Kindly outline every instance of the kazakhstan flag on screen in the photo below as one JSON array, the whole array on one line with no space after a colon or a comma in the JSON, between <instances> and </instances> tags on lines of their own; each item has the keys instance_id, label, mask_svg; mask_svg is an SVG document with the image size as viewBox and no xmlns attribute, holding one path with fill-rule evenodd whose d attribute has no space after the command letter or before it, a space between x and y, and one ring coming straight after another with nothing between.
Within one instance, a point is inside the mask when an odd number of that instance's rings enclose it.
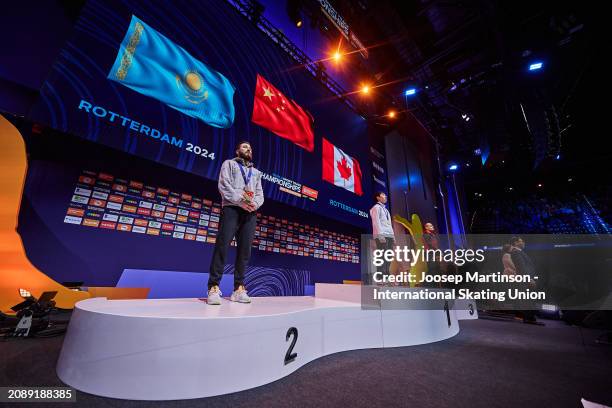
<instances>
[{"instance_id":1,"label":"kazakhstan flag on screen","mask_svg":"<svg viewBox=\"0 0 612 408\"><path fill-rule=\"evenodd\" d=\"M156 99L185 114L201 120L214 127L227 128L233 124L235 112L233 102L234 87L226 77L210 68L192 56L184 49L134 16L119 49L117 57L107 77L140 93Z\"/></svg>"}]
</instances>

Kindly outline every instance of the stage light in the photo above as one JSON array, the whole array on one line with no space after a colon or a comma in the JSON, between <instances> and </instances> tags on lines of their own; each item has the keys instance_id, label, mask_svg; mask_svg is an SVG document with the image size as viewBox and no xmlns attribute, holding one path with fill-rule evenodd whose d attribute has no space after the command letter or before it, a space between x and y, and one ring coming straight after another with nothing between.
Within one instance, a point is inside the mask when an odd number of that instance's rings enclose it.
<instances>
[{"instance_id":1,"label":"stage light","mask_svg":"<svg viewBox=\"0 0 612 408\"><path fill-rule=\"evenodd\" d=\"M410 88L405 91L405 96L409 96L417 94L416 93L416 89L414 88Z\"/></svg>"},{"instance_id":2,"label":"stage light","mask_svg":"<svg viewBox=\"0 0 612 408\"><path fill-rule=\"evenodd\" d=\"M296 22L296 26L299 28L301 27L303 23L301 19Z\"/></svg>"},{"instance_id":3,"label":"stage light","mask_svg":"<svg viewBox=\"0 0 612 408\"><path fill-rule=\"evenodd\" d=\"M393 110L390 110L388 114L389 118L394 118L396 114L397 113Z\"/></svg>"},{"instance_id":4,"label":"stage light","mask_svg":"<svg viewBox=\"0 0 612 408\"><path fill-rule=\"evenodd\" d=\"M573 178L567 178L569 179L566 181L571 182L573 181Z\"/></svg>"},{"instance_id":5,"label":"stage light","mask_svg":"<svg viewBox=\"0 0 612 408\"><path fill-rule=\"evenodd\" d=\"M560 160L561 157L560 154L557 154L555 158L556 160Z\"/></svg>"},{"instance_id":6,"label":"stage light","mask_svg":"<svg viewBox=\"0 0 612 408\"><path fill-rule=\"evenodd\" d=\"M541 62L536 62L529 65L529 71L534 71L539 70L543 68L543 63Z\"/></svg>"},{"instance_id":7,"label":"stage light","mask_svg":"<svg viewBox=\"0 0 612 408\"><path fill-rule=\"evenodd\" d=\"M453 163L449 165L448 168L449 171L454 172L458 170L459 166L457 164Z\"/></svg>"},{"instance_id":8,"label":"stage light","mask_svg":"<svg viewBox=\"0 0 612 408\"><path fill-rule=\"evenodd\" d=\"M341 52L336 51L333 56L333 58L335 62L339 62L342 56L340 53Z\"/></svg>"},{"instance_id":9,"label":"stage light","mask_svg":"<svg viewBox=\"0 0 612 408\"><path fill-rule=\"evenodd\" d=\"M542 188L544 186L540 183L538 184L537 185L538 188Z\"/></svg>"},{"instance_id":10,"label":"stage light","mask_svg":"<svg viewBox=\"0 0 612 408\"><path fill-rule=\"evenodd\" d=\"M24 298L28 298L31 297L31 292L25 289L21 289L21 287L19 290L20 296Z\"/></svg>"},{"instance_id":11,"label":"stage light","mask_svg":"<svg viewBox=\"0 0 612 408\"><path fill-rule=\"evenodd\" d=\"M370 91L370 86L368 85L364 85L361 90L362 93L364 94L368 94Z\"/></svg>"}]
</instances>

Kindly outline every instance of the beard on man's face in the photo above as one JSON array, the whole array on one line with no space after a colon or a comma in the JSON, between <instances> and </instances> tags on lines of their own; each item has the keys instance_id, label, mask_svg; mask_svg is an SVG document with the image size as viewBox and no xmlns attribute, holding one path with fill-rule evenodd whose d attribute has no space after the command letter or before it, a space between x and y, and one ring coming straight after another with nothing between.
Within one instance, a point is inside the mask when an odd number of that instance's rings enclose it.
<instances>
[{"instance_id":1,"label":"beard on man's face","mask_svg":"<svg viewBox=\"0 0 612 408\"><path fill-rule=\"evenodd\" d=\"M252 153L249 151L244 152L239 150L238 152L238 156L243 159L246 160L251 161L252 159Z\"/></svg>"}]
</instances>

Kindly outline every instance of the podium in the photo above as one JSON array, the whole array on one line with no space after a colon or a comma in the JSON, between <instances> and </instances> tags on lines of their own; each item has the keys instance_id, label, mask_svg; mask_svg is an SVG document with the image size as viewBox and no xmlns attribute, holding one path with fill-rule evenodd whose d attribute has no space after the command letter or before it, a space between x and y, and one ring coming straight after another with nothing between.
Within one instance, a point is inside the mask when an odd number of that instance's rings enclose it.
<instances>
[{"instance_id":1,"label":"podium","mask_svg":"<svg viewBox=\"0 0 612 408\"><path fill-rule=\"evenodd\" d=\"M104 298L93 298L78 302L73 313L57 365L57 374L63 382L81 391L96 395L122 399L143 400L170 400L199 398L235 392L267 384L290 374L309 362L327 355L348 350L418 345L447 339L459 333L458 319L477 319L477 313L456 310L460 305L448 310L363 310L360 305L360 285L316 284L314 297L254 297L251 304L240 304L224 300L221 306L210 306L200 299L164 299L108 300Z\"/></svg>"}]
</instances>

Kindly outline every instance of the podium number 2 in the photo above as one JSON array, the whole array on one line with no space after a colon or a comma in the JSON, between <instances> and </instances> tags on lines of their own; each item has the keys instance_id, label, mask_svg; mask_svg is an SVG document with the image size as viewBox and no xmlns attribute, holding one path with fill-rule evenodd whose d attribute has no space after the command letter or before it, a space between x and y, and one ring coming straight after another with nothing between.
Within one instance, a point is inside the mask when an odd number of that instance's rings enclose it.
<instances>
[{"instance_id":1,"label":"podium number 2","mask_svg":"<svg viewBox=\"0 0 612 408\"><path fill-rule=\"evenodd\" d=\"M284 362L285 366L286 365L292 362L296 359L297 355L297 353L292 353L294 347L297 341L298 335L298 329L294 327L292 327L288 329L286 336L286 341L289 341L289 338L293 335L294 335L291 343L285 355Z\"/></svg>"}]
</instances>

